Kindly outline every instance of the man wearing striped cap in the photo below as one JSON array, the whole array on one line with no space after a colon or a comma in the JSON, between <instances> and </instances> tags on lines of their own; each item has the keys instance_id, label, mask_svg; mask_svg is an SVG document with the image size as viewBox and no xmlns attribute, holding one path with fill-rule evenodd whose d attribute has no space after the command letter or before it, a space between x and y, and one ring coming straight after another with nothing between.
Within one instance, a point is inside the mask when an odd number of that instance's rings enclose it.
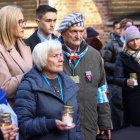
<instances>
[{"instance_id":1,"label":"man wearing striped cap","mask_svg":"<svg viewBox=\"0 0 140 140\"><path fill-rule=\"evenodd\" d=\"M104 68L101 57L99 53L93 48L88 45L83 38L84 36L84 19L82 14L78 13L74 13L65 17L61 23L58 30L61 34L61 41L63 45L64 59L64 70L67 74L71 76L71 77L79 87L78 100L80 113L81 127L82 132L84 137L84 140L96 140L96 136L97 124L103 135L102 136L107 139L110 139L111 135L110 129L112 128L111 118L110 114L110 110L108 100L105 94L106 89Z\"/></svg>"}]
</instances>

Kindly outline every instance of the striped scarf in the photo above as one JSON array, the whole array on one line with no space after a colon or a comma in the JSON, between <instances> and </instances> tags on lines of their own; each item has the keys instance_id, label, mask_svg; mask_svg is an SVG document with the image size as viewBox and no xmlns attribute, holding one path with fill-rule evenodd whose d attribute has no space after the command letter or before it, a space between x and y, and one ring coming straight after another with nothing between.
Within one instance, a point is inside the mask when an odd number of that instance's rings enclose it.
<instances>
[{"instance_id":1,"label":"striped scarf","mask_svg":"<svg viewBox=\"0 0 140 140\"><path fill-rule=\"evenodd\" d=\"M134 50L128 49L126 46L123 51L126 55L131 56L140 66L140 49L136 51L132 51Z\"/></svg>"}]
</instances>

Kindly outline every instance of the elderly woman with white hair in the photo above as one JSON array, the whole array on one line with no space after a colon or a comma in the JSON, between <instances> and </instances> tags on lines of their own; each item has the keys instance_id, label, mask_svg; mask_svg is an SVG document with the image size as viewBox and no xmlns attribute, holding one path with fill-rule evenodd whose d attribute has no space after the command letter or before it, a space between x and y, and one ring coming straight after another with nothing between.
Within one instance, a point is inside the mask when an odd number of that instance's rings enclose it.
<instances>
[{"instance_id":1,"label":"elderly woman with white hair","mask_svg":"<svg viewBox=\"0 0 140 140\"><path fill-rule=\"evenodd\" d=\"M62 47L60 42L56 40L50 40L36 45L33 51L33 60L35 67L29 72L25 75L19 87L17 92L15 106L15 110L17 114L19 123L19 132L26 140L30 139L37 140L82 140L78 113L77 96L78 87L76 85L70 77L66 75L63 71L63 62ZM73 122L71 126L67 125L62 119L62 114L64 106L72 106L74 110L73 117Z\"/></svg>"}]
</instances>

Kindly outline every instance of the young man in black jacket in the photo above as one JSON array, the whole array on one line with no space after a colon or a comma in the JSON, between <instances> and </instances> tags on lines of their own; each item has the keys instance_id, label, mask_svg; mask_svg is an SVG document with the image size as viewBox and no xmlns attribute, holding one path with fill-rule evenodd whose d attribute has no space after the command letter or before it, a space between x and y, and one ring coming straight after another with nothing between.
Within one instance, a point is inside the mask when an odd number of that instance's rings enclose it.
<instances>
[{"instance_id":1,"label":"young man in black jacket","mask_svg":"<svg viewBox=\"0 0 140 140\"><path fill-rule=\"evenodd\" d=\"M43 42L47 40L53 39L57 39L57 37L53 34L55 25L57 18L57 10L54 8L48 5L40 5L36 10L36 22L38 26L38 28L30 37L25 40L26 45L27 45L31 47L31 51L33 51L33 49L38 43Z\"/></svg>"},{"instance_id":2,"label":"young man in black jacket","mask_svg":"<svg viewBox=\"0 0 140 140\"><path fill-rule=\"evenodd\" d=\"M121 25L119 21L114 21L113 26L113 32L110 33L110 38L108 42L106 43L104 48L102 52L102 56L104 60L104 65L106 73L106 75L108 86L109 93L108 98L109 96L109 101L111 109L111 114L113 126L113 129L120 129L118 128L122 127L123 121L123 111L122 100L122 96L121 87L118 86L114 84L114 77L115 63L118 53L122 51L123 45L124 41L123 43L122 37L123 39L122 32L123 34L122 30Z\"/></svg>"}]
</instances>

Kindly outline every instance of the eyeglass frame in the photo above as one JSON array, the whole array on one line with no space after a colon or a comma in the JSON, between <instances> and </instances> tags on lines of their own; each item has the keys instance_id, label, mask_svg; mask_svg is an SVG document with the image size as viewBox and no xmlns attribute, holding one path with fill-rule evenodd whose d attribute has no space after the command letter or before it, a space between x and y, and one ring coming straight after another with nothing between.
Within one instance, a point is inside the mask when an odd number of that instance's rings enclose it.
<instances>
[{"instance_id":1,"label":"eyeglass frame","mask_svg":"<svg viewBox=\"0 0 140 140\"><path fill-rule=\"evenodd\" d=\"M26 21L23 19L19 19L18 21L18 25L21 27L26 26Z\"/></svg>"}]
</instances>

